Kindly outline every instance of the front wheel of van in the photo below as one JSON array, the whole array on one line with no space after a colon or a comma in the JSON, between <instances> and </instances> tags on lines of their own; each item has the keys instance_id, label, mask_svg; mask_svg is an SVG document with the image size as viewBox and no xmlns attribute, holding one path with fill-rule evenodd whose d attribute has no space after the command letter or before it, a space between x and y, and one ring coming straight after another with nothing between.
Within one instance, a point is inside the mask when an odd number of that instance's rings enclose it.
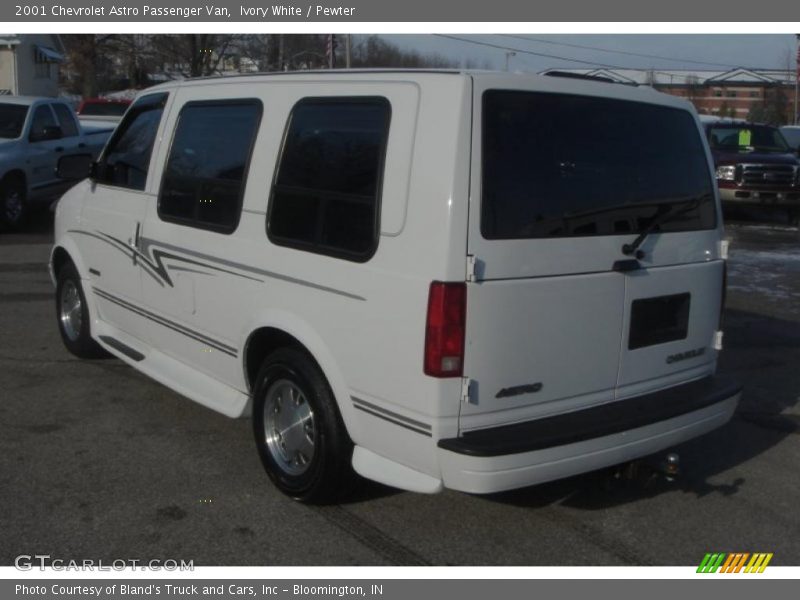
<instances>
[{"instance_id":1,"label":"front wheel of van","mask_svg":"<svg viewBox=\"0 0 800 600\"><path fill-rule=\"evenodd\" d=\"M329 385L318 366L306 353L294 348L283 348L272 353L264 361L258 373L253 392L253 426L256 444L263 465L272 482L284 493L299 501L320 504L334 501L346 493L355 476L351 466L353 445L346 431Z\"/></svg>"},{"instance_id":2,"label":"front wheel of van","mask_svg":"<svg viewBox=\"0 0 800 600\"><path fill-rule=\"evenodd\" d=\"M90 320L85 297L78 272L72 264L68 263L60 269L57 276L56 297L56 312L58 327L65 347L74 355L80 358L103 358L109 355L90 335Z\"/></svg>"}]
</instances>

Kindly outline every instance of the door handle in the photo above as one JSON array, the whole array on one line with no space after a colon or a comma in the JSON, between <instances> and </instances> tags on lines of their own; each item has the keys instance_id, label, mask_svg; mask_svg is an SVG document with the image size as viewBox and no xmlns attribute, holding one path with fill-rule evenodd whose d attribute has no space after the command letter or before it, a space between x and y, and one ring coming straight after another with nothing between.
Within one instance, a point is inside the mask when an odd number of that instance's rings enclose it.
<instances>
[{"instance_id":1,"label":"door handle","mask_svg":"<svg viewBox=\"0 0 800 600\"><path fill-rule=\"evenodd\" d=\"M59 147L61 146L54 148L54 152L59 153L63 152L64 151L64 147Z\"/></svg>"},{"instance_id":2,"label":"door handle","mask_svg":"<svg viewBox=\"0 0 800 600\"><path fill-rule=\"evenodd\" d=\"M78 148L85 148L86 146L86 144L82 142L78 144Z\"/></svg>"}]
</instances>

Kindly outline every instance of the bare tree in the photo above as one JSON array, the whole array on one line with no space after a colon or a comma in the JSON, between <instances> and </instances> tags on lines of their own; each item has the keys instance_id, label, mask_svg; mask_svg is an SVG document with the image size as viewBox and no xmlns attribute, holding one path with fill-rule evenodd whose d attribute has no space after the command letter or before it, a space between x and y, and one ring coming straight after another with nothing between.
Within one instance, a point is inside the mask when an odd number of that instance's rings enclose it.
<instances>
[{"instance_id":1,"label":"bare tree","mask_svg":"<svg viewBox=\"0 0 800 600\"><path fill-rule=\"evenodd\" d=\"M205 34L169 34L151 36L151 41L154 57L162 70L188 77L208 76L217 73L219 68L228 57L228 53L235 36L231 35Z\"/></svg>"},{"instance_id":2,"label":"bare tree","mask_svg":"<svg viewBox=\"0 0 800 600\"><path fill-rule=\"evenodd\" d=\"M67 68L63 69L65 91L93 97L100 93L128 88L142 89L160 78L207 76L232 71L271 71L321 69L327 68L326 51L328 36L324 34L254 34L232 35L208 34L92 34L64 36L68 59ZM352 49L352 67L421 68L455 68L460 63L437 54L425 54L412 50L404 50L378 36L359 37ZM336 51L341 65L345 64L344 44L340 43ZM473 60L462 61L465 68L475 68L479 64Z\"/></svg>"},{"instance_id":3,"label":"bare tree","mask_svg":"<svg viewBox=\"0 0 800 600\"><path fill-rule=\"evenodd\" d=\"M256 65L259 71L271 71L278 70L280 61L279 54L279 44L278 35L270 34L245 34L237 37L233 45L236 51L242 58L246 58Z\"/></svg>"},{"instance_id":4,"label":"bare tree","mask_svg":"<svg viewBox=\"0 0 800 600\"><path fill-rule=\"evenodd\" d=\"M294 35L276 34L269 35L261 34L235 36L231 44L231 52L242 59L246 59L257 66L258 71L273 71L319 69L326 67L326 50L327 36L322 34L298 34Z\"/></svg>"},{"instance_id":5,"label":"bare tree","mask_svg":"<svg viewBox=\"0 0 800 600\"><path fill-rule=\"evenodd\" d=\"M118 51L119 36L112 34L74 34L62 36L66 51L66 67L63 74L67 89L74 93L78 93L84 97L93 97L114 78L116 67L114 57Z\"/></svg>"},{"instance_id":6,"label":"bare tree","mask_svg":"<svg viewBox=\"0 0 800 600\"><path fill-rule=\"evenodd\" d=\"M459 66L457 62L444 57L438 54L423 54L416 51L403 50L378 36L370 36L353 47L352 67L415 68L451 68Z\"/></svg>"},{"instance_id":7,"label":"bare tree","mask_svg":"<svg viewBox=\"0 0 800 600\"><path fill-rule=\"evenodd\" d=\"M760 122L775 125L782 125L788 123L790 110L788 99L784 83L778 82L765 89L764 95L762 100L751 108L748 114L748 120L756 122Z\"/></svg>"}]
</instances>

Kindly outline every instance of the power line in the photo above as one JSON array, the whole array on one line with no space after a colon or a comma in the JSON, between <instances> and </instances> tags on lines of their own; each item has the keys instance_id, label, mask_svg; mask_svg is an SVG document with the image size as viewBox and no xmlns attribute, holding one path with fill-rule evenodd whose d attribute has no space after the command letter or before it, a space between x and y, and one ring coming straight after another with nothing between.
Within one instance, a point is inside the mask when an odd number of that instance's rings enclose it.
<instances>
[{"instance_id":1,"label":"power line","mask_svg":"<svg viewBox=\"0 0 800 600\"><path fill-rule=\"evenodd\" d=\"M435 36L478 45L489 47L506 51L512 51L547 58L562 60L593 66L597 66L607 68L622 69L626 69L627 67L577 59L573 59L561 56L527 50L522 48L518 48L474 40L446 34L433 34Z\"/></svg>"},{"instance_id":2,"label":"power line","mask_svg":"<svg viewBox=\"0 0 800 600\"><path fill-rule=\"evenodd\" d=\"M649 58L702 65L719 66L729 68L747 68L737 65L704 61L699 61L688 59L671 57L626 51L622 50L614 50L565 42L556 41L510 34L498 34L507 37L522 40L581 49L639 57Z\"/></svg>"},{"instance_id":3,"label":"power line","mask_svg":"<svg viewBox=\"0 0 800 600\"><path fill-rule=\"evenodd\" d=\"M681 78L689 81L694 77L691 75L684 75L651 69L630 67L566 57L552 54L538 52L530 50L469 39L446 34L433 34L435 36L497 49L505 51L513 51L518 53L553 59L587 65L594 67L598 67L621 70L630 70L663 75L673 78Z\"/></svg>"}]
</instances>

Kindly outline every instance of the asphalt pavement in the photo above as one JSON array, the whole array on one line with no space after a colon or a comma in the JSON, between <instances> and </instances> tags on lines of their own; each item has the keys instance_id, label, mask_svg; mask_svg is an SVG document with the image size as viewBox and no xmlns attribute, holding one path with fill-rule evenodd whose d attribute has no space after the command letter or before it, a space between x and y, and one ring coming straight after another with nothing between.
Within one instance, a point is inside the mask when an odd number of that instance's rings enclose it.
<instances>
[{"instance_id":1,"label":"asphalt pavement","mask_svg":"<svg viewBox=\"0 0 800 600\"><path fill-rule=\"evenodd\" d=\"M800 565L800 232L779 223L738 222L728 225L727 235L732 242L724 344L719 372L736 374L747 387L736 417L725 427L676 448L682 462L683 475L673 483L643 476L628 480L615 477L613 471L598 472L504 494L478 497L449 491L433 496L402 492L369 482L346 504L321 508L299 505L276 492L261 469L247 420L230 420L185 399L115 359L88 361L75 360L62 346L56 327L53 289L45 267L52 235L46 214L25 234L0 233L0 565L11 565L18 554L45 554L64 559L184 559L198 565L694 565L709 551L774 552L773 565Z\"/></svg>"}]
</instances>

